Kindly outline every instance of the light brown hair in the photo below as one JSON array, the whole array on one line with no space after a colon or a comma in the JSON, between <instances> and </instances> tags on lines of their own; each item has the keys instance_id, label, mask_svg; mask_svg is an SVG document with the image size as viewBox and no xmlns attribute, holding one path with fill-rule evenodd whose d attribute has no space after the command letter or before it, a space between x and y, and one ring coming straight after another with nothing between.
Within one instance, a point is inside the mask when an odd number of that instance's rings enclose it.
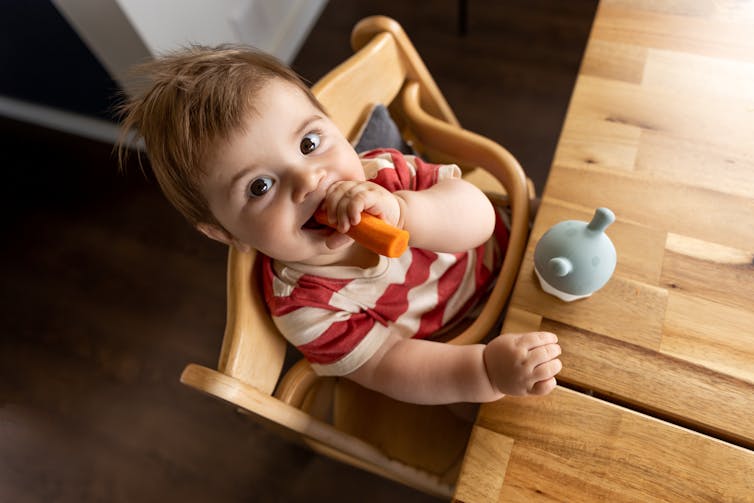
<instances>
[{"instance_id":1,"label":"light brown hair","mask_svg":"<svg viewBox=\"0 0 754 503\"><path fill-rule=\"evenodd\" d=\"M146 77L146 89L125 102L120 108L123 135L118 147L121 169L125 164L128 146L125 140L131 131L143 138L152 169L165 196L193 225L202 222L218 225L200 189L204 170L202 163L204 157L216 143L242 128L243 121L254 109L254 98L270 79L280 78L301 88L318 109L322 107L299 76L286 65L269 55L248 47L224 45L216 47L192 46L160 57L135 69L138 75Z\"/></svg>"}]
</instances>

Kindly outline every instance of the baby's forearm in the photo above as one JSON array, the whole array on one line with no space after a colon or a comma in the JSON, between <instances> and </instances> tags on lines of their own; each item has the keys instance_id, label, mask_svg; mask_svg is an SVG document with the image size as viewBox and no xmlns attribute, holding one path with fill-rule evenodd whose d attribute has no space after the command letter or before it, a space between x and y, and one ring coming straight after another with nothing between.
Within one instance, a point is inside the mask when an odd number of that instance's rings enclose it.
<instances>
[{"instance_id":1,"label":"baby's forearm","mask_svg":"<svg viewBox=\"0 0 754 503\"><path fill-rule=\"evenodd\" d=\"M492 234L495 224L494 209L486 196L476 187L461 179L446 179L428 189L420 191L399 191L394 194L401 200L402 226L410 233L410 245L438 252L462 252L476 247L485 242Z\"/></svg>"},{"instance_id":2,"label":"baby's forearm","mask_svg":"<svg viewBox=\"0 0 754 503\"><path fill-rule=\"evenodd\" d=\"M482 403L496 400L504 396L491 385L485 366L484 357L484 345L455 345L412 339L404 339L397 337L385 344L381 350L359 369L347 377L369 388L401 401L428 405L467 402Z\"/></svg>"}]
</instances>

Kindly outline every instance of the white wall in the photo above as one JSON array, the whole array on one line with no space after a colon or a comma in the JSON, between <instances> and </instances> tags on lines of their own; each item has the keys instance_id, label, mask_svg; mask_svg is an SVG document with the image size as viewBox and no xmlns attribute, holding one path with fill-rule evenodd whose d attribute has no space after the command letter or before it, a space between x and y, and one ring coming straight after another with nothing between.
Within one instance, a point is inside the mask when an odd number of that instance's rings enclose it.
<instances>
[{"instance_id":1,"label":"white wall","mask_svg":"<svg viewBox=\"0 0 754 503\"><path fill-rule=\"evenodd\" d=\"M210 45L215 45L226 42L238 42L253 45L290 63L325 4L324 0L161 0L115 0L126 15L153 55L192 42Z\"/></svg>"},{"instance_id":2,"label":"white wall","mask_svg":"<svg viewBox=\"0 0 754 503\"><path fill-rule=\"evenodd\" d=\"M326 4L325 0L65 0L51 0L115 80L125 88L129 89L128 68L145 59L190 43L213 45L224 43L241 43L253 45L290 64Z\"/></svg>"}]
</instances>

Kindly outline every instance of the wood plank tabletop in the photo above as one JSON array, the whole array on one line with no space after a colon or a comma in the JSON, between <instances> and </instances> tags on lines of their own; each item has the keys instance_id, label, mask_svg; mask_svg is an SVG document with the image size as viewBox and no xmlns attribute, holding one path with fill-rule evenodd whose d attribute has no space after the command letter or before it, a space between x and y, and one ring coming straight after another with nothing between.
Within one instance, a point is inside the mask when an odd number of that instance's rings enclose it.
<instances>
[{"instance_id":1,"label":"wood plank tabletop","mask_svg":"<svg viewBox=\"0 0 754 503\"><path fill-rule=\"evenodd\" d=\"M626 445L620 429L604 431L594 445L622 446L626 451L607 458L610 464L652 448L642 473L628 462L627 499L645 500L641 480L654 490L676 472L666 463L677 457L685 486L663 487L668 500L678 500L685 494L707 495L699 499L754 501L754 490L729 469L712 476L708 491L696 492L700 466L712 469L685 450L687 445L704 445L705 453L733 452L751 476L754 444L754 1L679 0L655 2L639 0L601 0L548 179L504 325L504 332L547 330L557 333L563 350L560 384L595 395L582 405L568 390L558 389L553 403L567 402L570 413L578 415L578 407L594 408L598 417L629 416L639 438L637 446ZM619 255L615 273L606 286L586 299L566 303L543 292L533 271L533 252L540 238L553 225L564 220L589 220L597 207L610 207L617 219L606 231ZM478 437L502 435L506 496L508 483L569 446L584 448L573 432L559 426L558 407L545 400L520 401L506 398L502 403L482 406L477 422ZM470 474L473 454L484 448L472 439L456 497L480 485ZM576 467L561 466L560 476L596 476L591 465L602 458L583 456ZM590 495L612 495L612 484L604 480L581 479L582 489ZM529 428L554 436L542 452L522 452L535 434ZM505 416L520 409L531 415L525 427L512 427ZM664 436L653 447L649 431L675 439L668 445ZM726 484L748 492L719 493ZM590 428L603 428L587 415L584 422Z\"/></svg>"},{"instance_id":2,"label":"wood plank tabletop","mask_svg":"<svg viewBox=\"0 0 754 503\"><path fill-rule=\"evenodd\" d=\"M508 397L487 406L487 412L477 423L472 433L472 441L466 455L461 477L466 483L459 485L454 498L459 502L498 501L502 502L561 501L567 502L598 501L624 502L713 501L750 501L754 494L754 456L747 450L564 388L558 388L548 396L531 398Z\"/></svg>"}]
</instances>

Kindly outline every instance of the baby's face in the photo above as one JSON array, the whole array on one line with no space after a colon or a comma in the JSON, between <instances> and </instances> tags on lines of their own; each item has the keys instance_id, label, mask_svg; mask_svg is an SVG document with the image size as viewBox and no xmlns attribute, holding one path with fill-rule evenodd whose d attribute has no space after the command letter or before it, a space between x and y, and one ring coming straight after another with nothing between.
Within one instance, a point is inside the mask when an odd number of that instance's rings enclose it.
<instances>
[{"instance_id":1,"label":"baby's face","mask_svg":"<svg viewBox=\"0 0 754 503\"><path fill-rule=\"evenodd\" d=\"M332 121L317 108L299 88L281 79L272 79L259 93L255 100L254 111L247 117L243 130L232 135L228 142L220 142L205 163L207 174L204 181L203 192L215 217L232 236L234 244L242 250L253 248L275 259L319 265L338 263L347 251L350 242L332 251L324 242L335 230L312 225L312 215L324 200L327 188L338 180L364 180L363 168L356 152Z\"/></svg>"}]
</instances>

